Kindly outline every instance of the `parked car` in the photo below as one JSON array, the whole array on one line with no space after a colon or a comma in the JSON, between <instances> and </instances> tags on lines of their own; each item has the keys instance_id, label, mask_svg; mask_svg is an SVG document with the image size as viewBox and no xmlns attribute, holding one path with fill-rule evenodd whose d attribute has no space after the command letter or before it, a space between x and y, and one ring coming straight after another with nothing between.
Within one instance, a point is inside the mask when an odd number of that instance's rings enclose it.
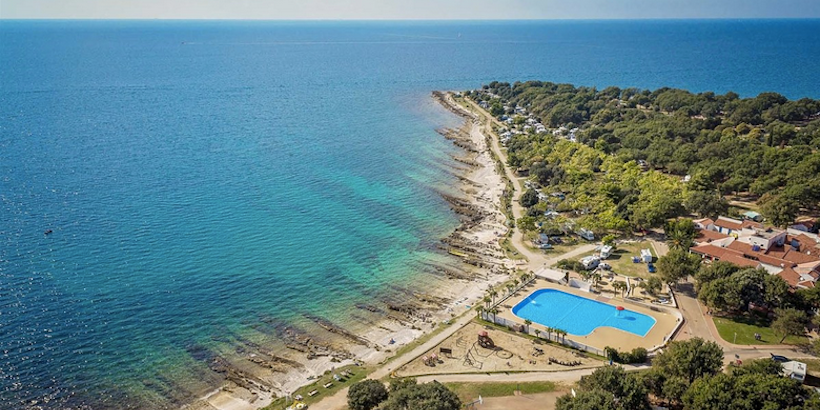
<instances>
[{"instance_id":1,"label":"parked car","mask_svg":"<svg viewBox=\"0 0 820 410\"><path fill-rule=\"evenodd\" d=\"M656 268L655 267L652 263L648 263L647 267L649 272L650 273L654 273L656 272Z\"/></svg>"},{"instance_id":2,"label":"parked car","mask_svg":"<svg viewBox=\"0 0 820 410\"><path fill-rule=\"evenodd\" d=\"M610 270L611 268L611 267L608 263L602 262L600 264L599 262L598 268L601 269L606 270Z\"/></svg>"}]
</instances>

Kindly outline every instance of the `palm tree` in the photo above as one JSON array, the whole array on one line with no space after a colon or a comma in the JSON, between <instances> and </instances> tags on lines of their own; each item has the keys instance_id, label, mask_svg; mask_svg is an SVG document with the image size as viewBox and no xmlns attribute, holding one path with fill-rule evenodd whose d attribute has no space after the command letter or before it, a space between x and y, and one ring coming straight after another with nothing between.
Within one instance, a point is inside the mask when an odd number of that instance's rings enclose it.
<instances>
[{"instance_id":1,"label":"palm tree","mask_svg":"<svg viewBox=\"0 0 820 410\"><path fill-rule=\"evenodd\" d=\"M665 232L670 249L674 249L687 250L692 246L693 241L693 237L692 233L680 227L673 223L672 229Z\"/></svg>"},{"instance_id":2,"label":"palm tree","mask_svg":"<svg viewBox=\"0 0 820 410\"><path fill-rule=\"evenodd\" d=\"M488 296L484 296L483 300L487 308L489 308L491 300L492 299Z\"/></svg>"},{"instance_id":3,"label":"palm tree","mask_svg":"<svg viewBox=\"0 0 820 410\"><path fill-rule=\"evenodd\" d=\"M514 279L513 282L514 287L518 288L516 287L518 286L520 282L516 279Z\"/></svg>"},{"instance_id":4,"label":"palm tree","mask_svg":"<svg viewBox=\"0 0 820 410\"><path fill-rule=\"evenodd\" d=\"M532 321L528 319L527 318L524 322L526 326L526 333L529 334L529 327L532 323Z\"/></svg>"},{"instance_id":5,"label":"palm tree","mask_svg":"<svg viewBox=\"0 0 820 410\"><path fill-rule=\"evenodd\" d=\"M624 292L627 288L628 287L626 283L622 281L617 281L613 283L612 282L612 286L616 291L620 291L623 298Z\"/></svg>"},{"instance_id":6,"label":"palm tree","mask_svg":"<svg viewBox=\"0 0 820 410\"><path fill-rule=\"evenodd\" d=\"M489 293L492 298L493 305L494 303L495 305L495 299L497 295L498 297L498 293L495 289L491 288L490 289Z\"/></svg>"},{"instance_id":7,"label":"palm tree","mask_svg":"<svg viewBox=\"0 0 820 410\"><path fill-rule=\"evenodd\" d=\"M509 283L507 283L506 286L507 291L507 295L513 294L512 293L514 286L513 284Z\"/></svg>"},{"instance_id":8,"label":"palm tree","mask_svg":"<svg viewBox=\"0 0 820 410\"><path fill-rule=\"evenodd\" d=\"M551 340L551 335L553 331L553 329L551 327L547 326L545 326L545 329L547 333L547 339L550 340Z\"/></svg>"},{"instance_id":9,"label":"palm tree","mask_svg":"<svg viewBox=\"0 0 820 410\"><path fill-rule=\"evenodd\" d=\"M536 337L540 338L540 333L542 332L538 329L535 329L534 331L536 335Z\"/></svg>"},{"instance_id":10,"label":"palm tree","mask_svg":"<svg viewBox=\"0 0 820 410\"><path fill-rule=\"evenodd\" d=\"M482 306L478 306L476 309L477 314L478 318L482 318L483 319L482 315L485 311L485 308Z\"/></svg>"},{"instance_id":11,"label":"palm tree","mask_svg":"<svg viewBox=\"0 0 820 410\"><path fill-rule=\"evenodd\" d=\"M555 333L556 331L556 336L558 337L560 336L562 341L565 342L565 336L567 333L567 332L561 329L554 329Z\"/></svg>"},{"instance_id":12,"label":"palm tree","mask_svg":"<svg viewBox=\"0 0 820 410\"><path fill-rule=\"evenodd\" d=\"M602 276L598 273L593 273L590 278L592 281L593 287L597 287L598 284L602 278Z\"/></svg>"},{"instance_id":13,"label":"palm tree","mask_svg":"<svg viewBox=\"0 0 820 410\"><path fill-rule=\"evenodd\" d=\"M493 316L493 323L495 323L497 313L499 313L499 310L495 307L489 310L491 311L489 311Z\"/></svg>"}]
</instances>

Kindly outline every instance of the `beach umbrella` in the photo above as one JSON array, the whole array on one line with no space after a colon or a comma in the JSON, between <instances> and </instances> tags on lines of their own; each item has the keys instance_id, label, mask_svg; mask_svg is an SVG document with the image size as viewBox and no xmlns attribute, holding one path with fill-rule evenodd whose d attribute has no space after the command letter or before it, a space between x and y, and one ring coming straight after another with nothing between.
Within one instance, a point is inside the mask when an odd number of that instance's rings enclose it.
<instances>
[{"instance_id":1,"label":"beach umbrella","mask_svg":"<svg viewBox=\"0 0 820 410\"><path fill-rule=\"evenodd\" d=\"M625 308L622 306L616 306L616 310L618 311L617 315L620 316L622 310L623 311Z\"/></svg>"},{"instance_id":2,"label":"beach umbrella","mask_svg":"<svg viewBox=\"0 0 820 410\"><path fill-rule=\"evenodd\" d=\"M487 331L481 331L477 334L482 337L487 337L488 335Z\"/></svg>"}]
</instances>

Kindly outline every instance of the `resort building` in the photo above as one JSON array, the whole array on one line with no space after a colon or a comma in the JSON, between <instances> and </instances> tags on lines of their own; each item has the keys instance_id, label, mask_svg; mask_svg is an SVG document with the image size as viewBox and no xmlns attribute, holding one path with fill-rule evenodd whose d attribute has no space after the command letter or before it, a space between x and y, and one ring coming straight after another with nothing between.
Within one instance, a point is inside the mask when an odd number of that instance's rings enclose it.
<instances>
[{"instance_id":1,"label":"resort building","mask_svg":"<svg viewBox=\"0 0 820 410\"><path fill-rule=\"evenodd\" d=\"M694 221L698 231L691 252L701 255L706 261L723 261L746 267L762 268L771 274L777 274L794 288L810 288L815 286L820 276L820 238L815 234L794 229L763 228L760 223L748 220L740 221L730 218L720 217L716 220L702 219Z\"/></svg>"}]
</instances>

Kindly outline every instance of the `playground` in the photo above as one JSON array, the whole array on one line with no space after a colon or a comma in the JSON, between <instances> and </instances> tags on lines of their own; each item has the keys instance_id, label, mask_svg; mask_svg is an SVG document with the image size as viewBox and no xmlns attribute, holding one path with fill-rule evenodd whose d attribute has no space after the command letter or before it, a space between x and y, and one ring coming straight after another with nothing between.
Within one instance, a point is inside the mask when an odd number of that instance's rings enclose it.
<instances>
[{"instance_id":1,"label":"playground","mask_svg":"<svg viewBox=\"0 0 820 410\"><path fill-rule=\"evenodd\" d=\"M394 375L398 377L439 374L505 372L510 371L555 371L603 366L604 362L583 354L562 348L509 332L471 322L435 347L397 370Z\"/></svg>"}]
</instances>

